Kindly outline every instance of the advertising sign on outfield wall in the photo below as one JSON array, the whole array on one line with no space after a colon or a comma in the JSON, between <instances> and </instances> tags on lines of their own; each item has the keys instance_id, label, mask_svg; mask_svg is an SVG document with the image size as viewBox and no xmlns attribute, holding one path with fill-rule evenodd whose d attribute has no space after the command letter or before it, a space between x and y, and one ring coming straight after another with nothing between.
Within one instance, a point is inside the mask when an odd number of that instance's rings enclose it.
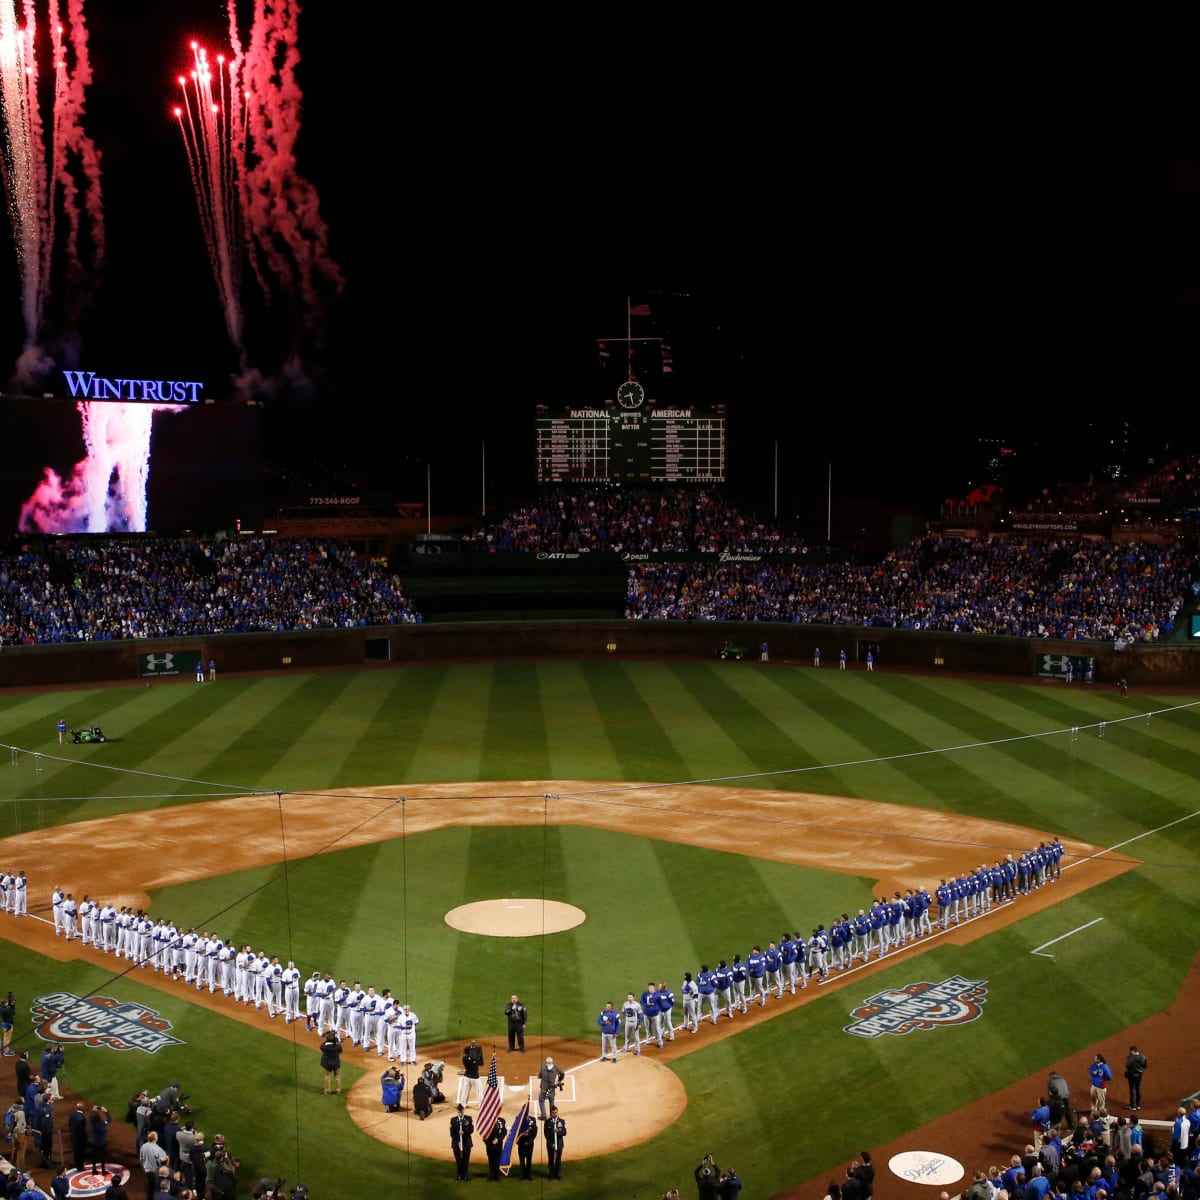
<instances>
[{"instance_id":1,"label":"advertising sign on outfield wall","mask_svg":"<svg viewBox=\"0 0 1200 1200\"><path fill-rule=\"evenodd\" d=\"M139 655L139 673L142 678L162 678L192 675L201 659L201 652L193 650L181 651L162 650L154 653L146 653Z\"/></svg>"}]
</instances>

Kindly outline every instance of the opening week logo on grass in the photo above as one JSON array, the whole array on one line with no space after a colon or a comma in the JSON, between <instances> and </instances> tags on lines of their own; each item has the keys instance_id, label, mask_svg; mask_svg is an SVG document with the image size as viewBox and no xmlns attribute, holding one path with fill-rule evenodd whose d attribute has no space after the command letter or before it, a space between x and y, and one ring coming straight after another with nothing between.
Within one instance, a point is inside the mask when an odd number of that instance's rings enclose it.
<instances>
[{"instance_id":1,"label":"opening week logo on grass","mask_svg":"<svg viewBox=\"0 0 1200 1200\"><path fill-rule=\"evenodd\" d=\"M858 1020L844 1027L844 1031L862 1037L873 1038L888 1034L905 1034L918 1030L928 1030L967 1023L980 1017L987 993L986 980L969 980L961 976L952 976L937 984L928 982L913 983L901 989L890 989L879 993L851 1012Z\"/></svg>"},{"instance_id":2,"label":"opening week logo on grass","mask_svg":"<svg viewBox=\"0 0 1200 1200\"><path fill-rule=\"evenodd\" d=\"M30 1008L36 1031L45 1041L80 1044L95 1047L104 1046L119 1051L138 1050L152 1054L167 1046L184 1044L170 1034L172 1023L159 1016L156 1010L104 996L81 997L68 992L58 992L36 998Z\"/></svg>"}]
</instances>

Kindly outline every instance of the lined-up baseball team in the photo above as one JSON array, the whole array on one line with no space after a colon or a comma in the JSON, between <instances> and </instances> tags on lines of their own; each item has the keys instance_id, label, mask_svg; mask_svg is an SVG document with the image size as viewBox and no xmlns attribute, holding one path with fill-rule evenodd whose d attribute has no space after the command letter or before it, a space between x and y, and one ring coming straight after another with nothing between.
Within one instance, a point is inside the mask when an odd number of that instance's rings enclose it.
<instances>
[{"instance_id":1,"label":"lined-up baseball team","mask_svg":"<svg viewBox=\"0 0 1200 1200\"><path fill-rule=\"evenodd\" d=\"M420 1020L408 1005L396 1001L390 990L337 980L316 970L305 981L293 960L284 965L280 958L193 927L181 932L172 921L151 917L148 912L92 900L87 894L79 901L56 885L51 903L55 933L69 942L79 940L82 944L215 995L220 994L289 1022L305 1020L307 1030L323 1035L330 1029L368 1051L374 1043L378 1056L393 1062L416 1064L416 1030Z\"/></svg>"},{"instance_id":2,"label":"lined-up baseball team","mask_svg":"<svg viewBox=\"0 0 1200 1200\"><path fill-rule=\"evenodd\" d=\"M674 1024L676 997L666 982L650 982L640 995L630 991L620 1008L608 1001L596 1019L601 1032L601 1061L617 1061L618 1052L640 1055L644 1045L651 1043L661 1048L666 1040L674 1040L676 1028L697 1034L702 1018L716 1025L723 1011L729 1019L739 1012L746 1015L750 1002L765 1006L769 997L805 989L811 976L820 984L857 961L883 956L935 932L933 910L936 904L936 928L942 931L988 913L994 905L1011 902L1060 879L1065 847L1056 838L1015 856L1010 853L990 866L983 863L951 879L942 879L932 893L925 888L896 891L891 899L880 898L856 915L842 914L827 927L821 923L807 939L800 931L784 931L779 941L753 947L745 959L735 953L730 964L721 958L714 969L704 962L696 976L685 970L681 987L682 1024Z\"/></svg>"}]
</instances>

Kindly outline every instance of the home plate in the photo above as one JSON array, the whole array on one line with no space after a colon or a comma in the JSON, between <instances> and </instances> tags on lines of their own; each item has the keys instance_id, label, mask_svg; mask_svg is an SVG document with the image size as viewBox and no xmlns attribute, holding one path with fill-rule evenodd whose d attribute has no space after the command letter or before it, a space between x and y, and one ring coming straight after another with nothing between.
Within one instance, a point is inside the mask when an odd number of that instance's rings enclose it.
<instances>
[{"instance_id":1,"label":"home plate","mask_svg":"<svg viewBox=\"0 0 1200 1200\"><path fill-rule=\"evenodd\" d=\"M943 1187L956 1182L965 1176L964 1166L952 1157L934 1152L918 1151L907 1151L894 1155L889 1161L889 1169L897 1176L910 1182Z\"/></svg>"}]
</instances>

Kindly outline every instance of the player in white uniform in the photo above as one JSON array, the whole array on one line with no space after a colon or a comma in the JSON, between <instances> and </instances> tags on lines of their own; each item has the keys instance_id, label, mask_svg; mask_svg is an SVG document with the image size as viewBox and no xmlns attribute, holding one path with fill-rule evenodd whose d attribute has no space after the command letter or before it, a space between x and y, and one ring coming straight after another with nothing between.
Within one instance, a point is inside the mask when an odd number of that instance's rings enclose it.
<instances>
[{"instance_id":1,"label":"player in white uniform","mask_svg":"<svg viewBox=\"0 0 1200 1200\"><path fill-rule=\"evenodd\" d=\"M205 965L205 984L211 994L215 994L220 982L220 964L222 952L227 949L225 943L217 934L210 936Z\"/></svg>"},{"instance_id":2,"label":"player in white uniform","mask_svg":"<svg viewBox=\"0 0 1200 1200\"><path fill-rule=\"evenodd\" d=\"M334 997L338 986L330 974L326 973L321 983L321 1003L318 1024L318 1034L323 1036L326 1030L336 1029L337 1010Z\"/></svg>"},{"instance_id":3,"label":"player in white uniform","mask_svg":"<svg viewBox=\"0 0 1200 1200\"><path fill-rule=\"evenodd\" d=\"M56 936L61 936L64 932L64 928L62 906L65 895L57 884L53 887L52 898L52 911Z\"/></svg>"},{"instance_id":4,"label":"player in white uniform","mask_svg":"<svg viewBox=\"0 0 1200 1200\"><path fill-rule=\"evenodd\" d=\"M362 1040L362 1016L361 1005L365 994L359 981L356 980L347 996L346 1005L346 1017L347 1029L353 1046L358 1046Z\"/></svg>"},{"instance_id":5,"label":"player in white uniform","mask_svg":"<svg viewBox=\"0 0 1200 1200\"><path fill-rule=\"evenodd\" d=\"M14 882L15 894L15 901L14 914L19 917L28 915L27 905L28 897L26 872L20 869Z\"/></svg>"},{"instance_id":6,"label":"player in white uniform","mask_svg":"<svg viewBox=\"0 0 1200 1200\"><path fill-rule=\"evenodd\" d=\"M402 1004L398 1015L397 1022L402 1031L401 1044L402 1054L398 1061L412 1065L417 1065L416 1048L416 1032L419 1022L419 1018L407 1004Z\"/></svg>"},{"instance_id":7,"label":"player in white uniform","mask_svg":"<svg viewBox=\"0 0 1200 1200\"><path fill-rule=\"evenodd\" d=\"M233 997L235 1001L242 1002L246 1000L249 993L249 986L248 963L254 952L248 944L237 951L234 960L234 980Z\"/></svg>"},{"instance_id":8,"label":"player in white uniform","mask_svg":"<svg viewBox=\"0 0 1200 1200\"><path fill-rule=\"evenodd\" d=\"M116 947L115 927L116 911L115 906L106 901L100 908L99 921L100 945L105 953L112 953Z\"/></svg>"},{"instance_id":9,"label":"player in white uniform","mask_svg":"<svg viewBox=\"0 0 1200 1200\"><path fill-rule=\"evenodd\" d=\"M320 992L321 976L319 971L314 971L309 979L305 981L304 986L306 1013L306 1031L310 1032L316 1029L319 1023L320 1003L321 999Z\"/></svg>"},{"instance_id":10,"label":"player in white uniform","mask_svg":"<svg viewBox=\"0 0 1200 1200\"><path fill-rule=\"evenodd\" d=\"M91 916L93 907L93 903L86 894L79 903L78 910L78 919L81 941L85 946L90 943L92 931Z\"/></svg>"},{"instance_id":11,"label":"player in white uniform","mask_svg":"<svg viewBox=\"0 0 1200 1200\"><path fill-rule=\"evenodd\" d=\"M283 989L282 975L284 969L277 956L273 956L268 965L266 976L268 993L266 1001L270 1018L284 1012Z\"/></svg>"},{"instance_id":12,"label":"player in white uniform","mask_svg":"<svg viewBox=\"0 0 1200 1200\"><path fill-rule=\"evenodd\" d=\"M168 927L163 919L159 918L154 925L152 933L153 950L152 955L153 968L155 972L168 973L170 965L169 954L169 947L170 937Z\"/></svg>"},{"instance_id":13,"label":"player in white uniform","mask_svg":"<svg viewBox=\"0 0 1200 1200\"><path fill-rule=\"evenodd\" d=\"M272 1003L271 977L272 971L272 964L270 956L264 951L260 951L258 957L259 970L255 1003L256 1010L266 1007L270 1011Z\"/></svg>"},{"instance_id":14,"label":"player in white uniform","mask_svg":"<svg viewBox=\"0 0 1200 1200\"><path fill-rule=\"evenodd\" d=\"M183 959L184 971L183 977L185 984L194 984L197 956L197 948L199 941L199 935L193 926L182 938Z\"/></svg>"},{"instance_id":15,"label":"player in white uniform","mask_svg":"<svg viewBox=\"0 0 1200 1200\"><path fill-rule=\"evenodd\" d=\"M388 1029L388 1062L402 1061L403 1047L405 1032L403 1027L400 1023L401 1006L393 1003L387 1015Z\"/></svg>"},{"instance_id":16,"label":"player in white uniform","mask_svg":"<svg viewBox=\"0 0 1200 1200\"><path fill-rule=\"evenodd\" d=\"M131 914L128 906L122 906L115 919L117 943L115 954L118 958L129 957L129 929Z\"/></svg>"},{"instance_id":17,"label":"player in white uniform","mask_svg":"<svg viewBox=\"0 0 1200 1200\"><path fill-rule=\"evenodd\" d=\"M232 938L219 942L217 950L215 971L216 987L220 988L226 996L231 996L235 980L235 968L234 963L235 953Z\"/></svg>"},{"instance_id":18,"label":"player in white uniform","mask_svg":"<svg viewBox=\"0 0 1200 1200\"><path fill-rule=\"evenodd\" d=\"M63 903L63 909L66 941L70 942L78 936L77 912L77 904L72 893L67 893Z\"/></svg>"},{"instance_id":19,"label":"player in white uniform","mask_svg":"<svg viewBox=\"0 0 1200 1200\"><path fill-rule=\"evenodd\" d=\"M300 981L301 973L293 961L289 960L287 967L282 969L280 977L284 1005L285 1021L289 1024L300 1019Z\"/></svg>"},{"instance_id":20,"label":"player in white uniform","mask_svg":"<svg viewBox=\"0 0 1200 1200\"><path fill-rule=\"evenodd\" d=\"M347 1005L350 989L345 980L340 980L334 992L334 1023L333 1027L339 1036L346 1036L347 1010Z\"/></svg>"},{"instance_id":21,"label":"player in white uniform","mask_svg":"<svg viewBox=\"0 0 1200 1200\"><path fill-rule=\"evenodd\" d=\"M152 961L154 950L154 931L155 923L148 913L143 911L139 916L137 932L138 940L138 964L143 968Z\"/></svg>"},{"instance_id":22,"label":"player in white uniform","mask_svg":"<svg viewBox=\"0 0 1200 1200\"><path fill-rule=\"evenodd\" d=\"M258 985L260 965L258 955L253 950L249 950L246 962L246 985L244 1003L248 1005L254 1003L258 993Z\"/></svg>"},{"instance_id":23,"label":"player in white uniform","mask_svg":"<svg viewBox=\"0 0 1200 1200\"><path fill-rule=\"evenodd\" d=\"M364 1052L369 1050L376 1026L377 1013L380 999L373 986L368 986L360 1003L362 1042L362 1048Z\"/></svg>"}]
</instances>

